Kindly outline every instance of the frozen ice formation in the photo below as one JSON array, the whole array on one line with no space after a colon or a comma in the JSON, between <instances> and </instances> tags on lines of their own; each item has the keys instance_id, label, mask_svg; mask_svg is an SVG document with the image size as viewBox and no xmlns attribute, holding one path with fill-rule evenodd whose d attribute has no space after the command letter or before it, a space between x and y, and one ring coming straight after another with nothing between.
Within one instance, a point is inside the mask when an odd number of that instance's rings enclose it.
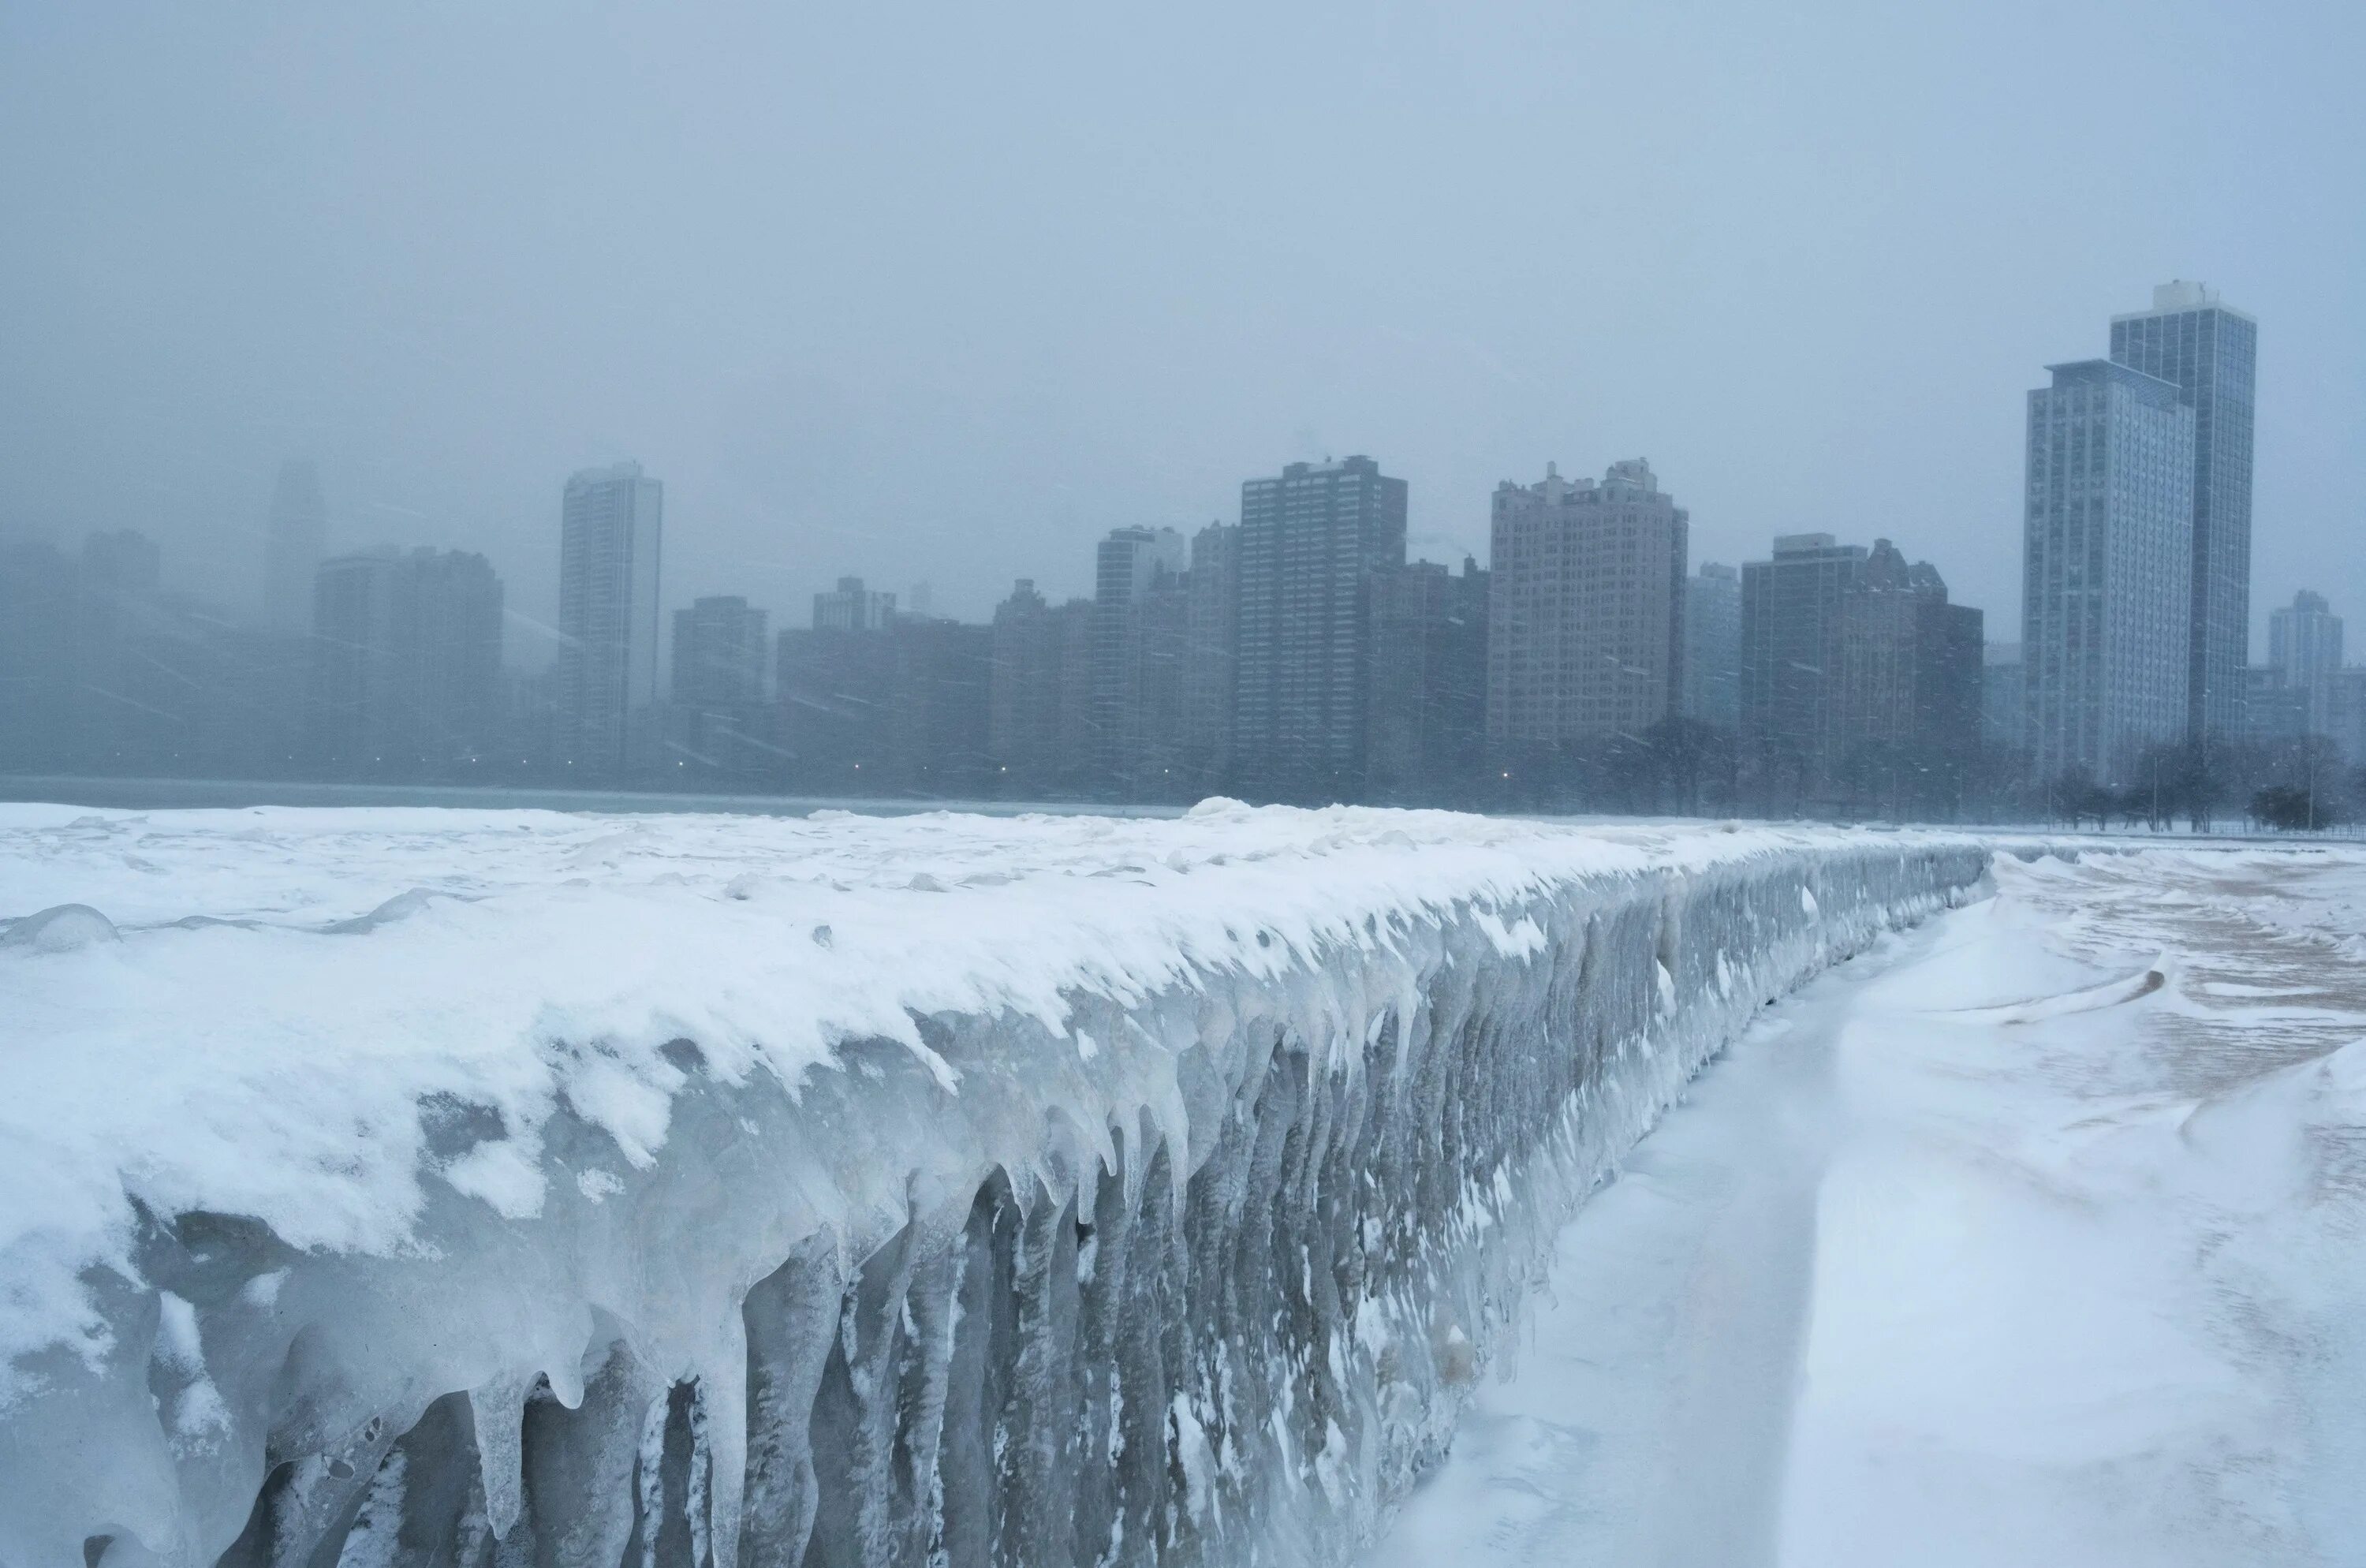
<instances>
[{"instance_id":1,"label":"frozen ice formation","mask_svg":"<svg viewBox=\"0 0 2366 1568\"><path fill-rule=\"evenodd\" d=\"M710 1564L1337 1562L1433 1459L1558 1224L1751 1013L1837 956L1957 897L1986 873L1987 849L1962 837L1817 829L1586 827L1345 808L1312 812L1210 802L1181 819L602 818L396 809L108 814L0 806L0 890L20 914L0 945L0 1568L127 1564L704 1568Z\"/></svg>"}]
</instances>

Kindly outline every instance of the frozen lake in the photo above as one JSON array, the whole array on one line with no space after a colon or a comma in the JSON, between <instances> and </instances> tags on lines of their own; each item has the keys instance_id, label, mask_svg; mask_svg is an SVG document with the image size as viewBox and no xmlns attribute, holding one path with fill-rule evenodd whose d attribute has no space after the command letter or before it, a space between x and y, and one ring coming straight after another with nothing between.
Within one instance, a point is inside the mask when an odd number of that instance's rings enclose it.
<instances>
[{"instance_id":1,"label":"frozen lake","mask_svg":"<svg viewBox=\"0 0 2366 1568\"><path fill-rule=\"evenodd\" d=\"M1891 939L1769 1011L1567 1227L1513 1362L1482 1387L1445 1464L1424 1483L1370 1562L1388 1568L1450 1562L1673 1564L2330 1563L2366 1561L2366 857L2353 851L2188 851L1999 864L1999 896Z\"/></svg>"}]
</instances>

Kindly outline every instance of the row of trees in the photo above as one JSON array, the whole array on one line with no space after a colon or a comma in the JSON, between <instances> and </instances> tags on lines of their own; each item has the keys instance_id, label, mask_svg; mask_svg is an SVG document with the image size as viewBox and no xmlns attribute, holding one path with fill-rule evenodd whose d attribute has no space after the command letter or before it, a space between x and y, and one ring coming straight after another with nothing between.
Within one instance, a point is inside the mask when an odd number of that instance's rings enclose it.
<instances>
[{"instance_id":1,"label":"row of trees","mask_svg":"<svg viewBox=\"0 0 2366 1568\"><path fill-rule=\"evenodd\" d=\"M2065 773L2044 783L2038 816L2071 824L2144 826L2158 831L2181 820L2197 832L2238 821L2254 829L2316 832L2358 821L2366 804L2366 768L2350 768L2335 744L2324 736L2311 736L2270 746L2180 743L2151 747L2140 758L2129 783L2114 789L2080 773Z\"/></svg>"}]
</instances>

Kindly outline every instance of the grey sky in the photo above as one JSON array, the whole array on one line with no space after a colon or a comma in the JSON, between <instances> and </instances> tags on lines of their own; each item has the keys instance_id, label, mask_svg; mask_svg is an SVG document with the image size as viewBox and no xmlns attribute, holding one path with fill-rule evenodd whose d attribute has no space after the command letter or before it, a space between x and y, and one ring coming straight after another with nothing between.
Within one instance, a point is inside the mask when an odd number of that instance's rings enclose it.
<instances>
[{"instance_id":1,"label":"grey sky","mask_svg":"<svg viewBox=\"0 0 2366 1568\"><path fill-rule=\"evenodd\" d=\"M0 526L56 534L136 525L164 540L168 576L233 602L259 592L261 518L282 457L320 460L339 546L422 542L486 549L527 615L551 613L560 483L572 468L632 456L667 483L667 599L743 591L791 625L830 577L934 582L939 608L981 617L1017 575L1086 592L1094 539L1110 525L1234 517L1239 480L1296 457L1367 451L1410 481L1417 553L1482 552L1493 484L1644 454L1693 514L1695 559L1761 556L1776 531L1892 536L2017 636L2022 398L2047 362L2102 355L2108 321L2170 276L2203 278L2261 321L2254 610L2316 586L2366 632L2366 7L2352 4L1296 5L878 6L84 6L0 0Z\"/></svg>"}]
</instances>

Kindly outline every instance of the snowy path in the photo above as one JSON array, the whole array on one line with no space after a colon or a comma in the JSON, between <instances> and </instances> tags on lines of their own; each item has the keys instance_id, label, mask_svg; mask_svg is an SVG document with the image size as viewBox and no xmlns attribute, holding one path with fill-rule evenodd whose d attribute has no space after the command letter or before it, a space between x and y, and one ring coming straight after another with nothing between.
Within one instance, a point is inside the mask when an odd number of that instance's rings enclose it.
<instances>
[{"instance_id":1,"label":"snowy path","mask_svg":"<svg viewBox=\"0 0 2366 1568\"><path fill-rule=\"evenodd\" d=\"M1561 1235L1555 1269L1505 1380L1484 1385L1447 1463L1421 1489L1370 1561L1381 1568L1455 1562L1661 1564L2148 1564L2366 1562L2366 1517L2352 1487L2366 1443L2366 1045L2343 1050L2366 1026L2366 863L2352 855L2159 853L1999 868L2000 896L1887 942L1779 1006L1704 1078Z\"/></svg>"}]
</instances>

